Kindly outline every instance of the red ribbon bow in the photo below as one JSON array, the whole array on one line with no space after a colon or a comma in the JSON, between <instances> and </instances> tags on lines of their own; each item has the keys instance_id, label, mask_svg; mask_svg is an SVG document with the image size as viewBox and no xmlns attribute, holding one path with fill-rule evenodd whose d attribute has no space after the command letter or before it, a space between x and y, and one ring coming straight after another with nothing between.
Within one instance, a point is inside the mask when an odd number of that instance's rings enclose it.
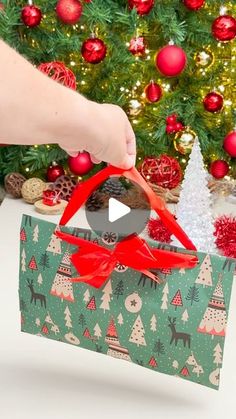
<instances>
[{"instance_id":1,"label":"red ribbon bow","mask_svg":"<svg viewBox=\"0 0 236 419\"><path fill-rule=\"evenodd\" d=\"M84 282L96 288L98 288L104 284L111 274L117 263L119 263L135 270L139 271L158 283L162 282L154 273L149 271L149 269L177 268L192 268L197 265L198 260L195 255L177 253L170 251L166 251L150 248L145 240L135 235L131 235L121 241L111 250L94 243L57 230L55 234L64 241L71 244L79 247L78 251L71 256L71 260L76 269L81 275L77 278L71 278L70 282Z\"/></svg>"}]
</instances>

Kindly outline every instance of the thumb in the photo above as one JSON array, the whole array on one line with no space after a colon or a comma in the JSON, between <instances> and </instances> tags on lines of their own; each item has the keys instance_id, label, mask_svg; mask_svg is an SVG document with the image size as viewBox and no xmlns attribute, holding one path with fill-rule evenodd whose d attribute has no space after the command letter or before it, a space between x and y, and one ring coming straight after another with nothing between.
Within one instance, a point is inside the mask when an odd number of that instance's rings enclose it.
<instances>
[{"instance_id":1,"label":"thumb","mask_svg":"<svg viewBox=\"0 0 236 419\"><path fill-rule=\"evenodd\" d=\"M76 157L77 156L79 152L68 148L62 147L61 147L68 155L72 157Z\"/></svg>"},{"instance_id":2,"label":"thumb","mask_svg":"<svg viewBox=\"0 0 236 419\"><path fill-rule=\"evenodd\" d=\"M127 169L127 170L135 166L135 164L136 160L135 155L126 154L126 155L123 161L119 166L120 167L123 169Z\"/></svg>"}]
</instances>

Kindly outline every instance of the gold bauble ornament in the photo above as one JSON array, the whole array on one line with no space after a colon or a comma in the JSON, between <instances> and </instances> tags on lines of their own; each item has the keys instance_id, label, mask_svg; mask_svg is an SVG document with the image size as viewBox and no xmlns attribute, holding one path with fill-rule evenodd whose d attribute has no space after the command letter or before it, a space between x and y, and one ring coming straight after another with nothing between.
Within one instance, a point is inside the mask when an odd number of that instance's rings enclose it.
<instances>
[{"instance_id":1,"label":"gold bauble ornament","mask_svg":"<svg viewBox=\"0 0 236 419\"><path fill-rule=\"evenodd\" d=\"M198 67L207 68L211 66L214 62L214 56L212 52L210 50L206 49L196 53L194 57L196 64Z\"/></svg>"},{"instance_id":2,"label":"gold bauble ornament","mask_svg":"<svg viewBox=\"0 0 236 419\"><path fill-rule=\"evenodd\" d=\"M185 129L178 132L176 134L173 141L175 150L179 152L180 154L185 155L190 154L191 151L195 140L197 138L197 134L192 130L190 128L186 127Z\"/></svg>"},{"instance_id":3,"label":"gold bauble ornament","mask_svg":"<svg viewBox=\"0 0 236 419\"><path fill-rule=\"evenodd\" d=\"M128 107L128 111L130 115L131 116L135 116L139 115L142 110L142 103L141 103L136 99L131 99L129 102Z\"/></svg>"}]
</instances>

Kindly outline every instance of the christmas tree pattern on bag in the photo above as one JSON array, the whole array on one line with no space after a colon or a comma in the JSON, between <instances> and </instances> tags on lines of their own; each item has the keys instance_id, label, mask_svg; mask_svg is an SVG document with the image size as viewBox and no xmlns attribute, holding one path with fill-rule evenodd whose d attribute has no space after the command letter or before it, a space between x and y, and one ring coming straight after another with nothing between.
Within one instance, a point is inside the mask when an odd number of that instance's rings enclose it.
<instances>
[{"instance_id":1,"label":"christmas tree pattern on bag","mask_svg":"<svg viewBox=\"0 0 236 419\"><path fill-rule=\"evenodd\" d=\"M143 274L118 264L104 285L98 289L91 287L85 283L71 283L70 278L80 275L71 264L70 257L78 248L56 240L54 233L56 225L36 218L23 216L20 234L20 285L19 290L22 331L62 342L108 355L118 359L132 362L158 372L180 377L215 389L219 388L220 372L223 361L224 343L235 262L223 257L198 252L199 264L193 270L169 269L155 271L155 275L164 280L159 286ZM109 248L116 245L118 239L105 232L102 241L92 232L82 229L63 227L64 231L70 234L80 235ZM151 246L158 247L158 243L149 241ZM165 244L165 249L172 249Z\"/></svg>"}]
</instances>

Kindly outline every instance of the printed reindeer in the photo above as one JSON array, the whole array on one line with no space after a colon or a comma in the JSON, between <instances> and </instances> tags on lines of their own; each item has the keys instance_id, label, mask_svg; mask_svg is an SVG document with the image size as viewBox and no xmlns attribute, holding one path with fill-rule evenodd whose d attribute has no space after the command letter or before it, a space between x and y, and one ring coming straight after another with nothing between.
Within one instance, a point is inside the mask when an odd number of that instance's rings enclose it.
<instances>
[{"instance_id":1,"label":"printed reindeer","mask_svg":"<svg viewBox=\"0 0 236 419\"><path fill-rule=\"evenodd\" d=\"M169 315L168 317L168 321L169 321L168 327L170 327L172 334L171 341L170 339L170 343L171 345L174 341L175 342L175 346L177 346L178 341L181 340L183 341L184 347L186 347L186 343L190 349L190 338L191 338L190 334L185 333L176 331L176 318L173 318L173 321L172 319Z\"/></svg>"},{"instance_id":2,"label":"printed reindeer","mask_svg":"<svg viewBox=\"0 0 236 419\"><path fill-rule=\"evenodd\" d=\"M40 293L35 292L34 289L33 280L31 280L27 279L28 286L31 292L31 303L35 302L35 306L38 299L39 300L41 304L41 308L42 307L44 306L46 309L46 296Z\"/></svg>"}]
</instances>

